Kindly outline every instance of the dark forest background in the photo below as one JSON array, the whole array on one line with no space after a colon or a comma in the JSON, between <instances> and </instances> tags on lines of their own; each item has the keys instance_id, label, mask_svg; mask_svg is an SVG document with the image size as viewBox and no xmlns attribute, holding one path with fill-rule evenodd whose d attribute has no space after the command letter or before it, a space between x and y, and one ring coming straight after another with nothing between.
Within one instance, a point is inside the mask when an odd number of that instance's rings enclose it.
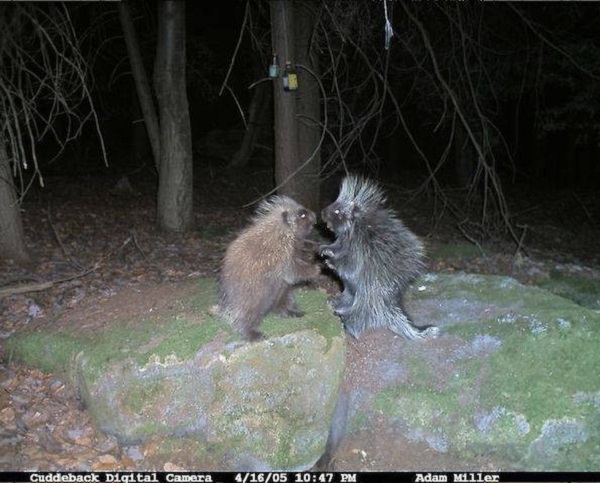
<instances>
[{"instance_id":1,"label":"dark forest background","mask_svg":"<svg viewBox=\"0 0 600 483\"><path fill-rule=\"evenodd\" d=\"M291 195L317 211L336 194L326 190L346 172L360 172L382 181L393 192L396 185L410 187L412 195L431 201L452 217L465 237L474 242L501 236L519 246L527 242L526 230L511 209L511 201L533 194L581 193L576 210L595 225L592 215L599 176L599 7L596 3L547 2L489 2L282 0L187 2L161 0L157 2L5 3L0 6L2 70L0 94L1 239L4 256L25 260L29 257L18 209L35 193L51 188L55 179L110 179L117 186L155 193L156 223L161 231L184 232L193 229L192 210L203 209L196 193L217 182L252 192L247 203L276 191ZM284 91L282 77L297 75L298 90ZM270 64L278 66L278 77L269 78ZM259 178L263 181L252 189L246 180Z\"/></svg>"}]
</instances>

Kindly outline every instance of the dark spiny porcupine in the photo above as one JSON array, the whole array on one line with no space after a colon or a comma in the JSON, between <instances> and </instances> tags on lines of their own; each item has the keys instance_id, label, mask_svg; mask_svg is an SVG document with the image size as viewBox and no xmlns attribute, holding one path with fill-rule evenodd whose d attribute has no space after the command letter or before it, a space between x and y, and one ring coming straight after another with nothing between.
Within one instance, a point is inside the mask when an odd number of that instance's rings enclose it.
<instances>
[{"instance_id":1,"label":"dark spiny porcupine","mask_svg":"<svg viewBox=\"0 0 600 483\"><path fill-rule=\"evenodd\" d=\"M407 228L385 204L386 198L379 186L372 181L349 175L343 180L338 198L322 211L322 217L336 237L335 243L321 247L320 251L327 265L334 270L344 285L343 292L332 300L334 311L339 315L347 331L356 338L366 329L387 328L409 339L423 338L437 334L439 328L432 326L420 328L412 324L403 307L403 295L409 285L423 269L424 248L420 239Z\"/></svg>"},{"instance_id":2,"label":"dark spiny porcupine","mask_svg":"<svg viewBox=\"0 0 600 483\"><path fill-rule=\"evenodd\" d=\"M238 332L247 340L260 340L263 336L258 327L267 313L274 312L282 316L300 317L304 314L298 310L292 290L295 284L313 279L319 274L319 270L312 244L307 238L311 232L316 219L316 215L287 196L274 196L260 204L251 225L241 232L237 238L228 246L223 262L219 279L219 302L216 310L217 314L227 319Z\"/></svg>"}]
</instances>

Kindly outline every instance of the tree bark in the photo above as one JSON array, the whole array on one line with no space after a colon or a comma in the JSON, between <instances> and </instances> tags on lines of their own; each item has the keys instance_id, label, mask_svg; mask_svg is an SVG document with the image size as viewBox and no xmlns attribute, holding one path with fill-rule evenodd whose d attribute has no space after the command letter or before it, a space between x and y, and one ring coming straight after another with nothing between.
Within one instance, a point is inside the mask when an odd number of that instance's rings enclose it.
<instances>
[{"instance_id":1,"label":"tree bark","mask_svg":"<svg viewBox=\"0 0 600 483\"><path fill-rule=\"evenodd\" d=\"M273 80L274 98L274 141L275 163L275 180L279 194L295 197L298 193L296 172L298 168L298 144L296 98L294 91L284 91L281 76ZM271 0L270 6L272 46L273 52L277 54L279 60L280 72L284 69L286 61L294 62L293 47L294 43L293 14L294 4L292 0Z\"/></svg>"},{"instance_id":2,"label":"tree bark","mask_svg":"<svg viewBox=\"0 0 600 483\"><path fill-rule=\"evenodd\" d=\"M311 42L315 25L315 18L317 6L314 0L299 2L295 2L295 50L297 64L308 67L313 74L302 68L298 68L298 81L299 87L297 99L298 129L298 156L299 162L302 166L298 174L296 198L301 204L314 211L319 210L321 158L320 148L317 150L321 136L321 94L319 84L315 76L320 75L317 55L311 55Z\"/></svg>"},{"instance_id":3,"label":"tree bark","mask_svg":"<svg viewBox=\"0 0 600 483\"><path fill-rule=\"evenodd\" d=\"M193 194L192 177L192 153L191 132L186 85L185 14L185 2L174 0L161 0L158 4L158 15L159 19L157 53L154 76L159 108L161 138L160 143L161 148L160 157L157 213L158 225L161 230L179 232L188 230L192 224L192 198Z\"/></svg>"},{"instance_id":4,"label":"tree bark","mask_svg":"<svg viewBox=\"0 0 600 483\"><path fill-rule=\"evenodd\" d=\"M160 152L160 134L158 120L153 100L150 86L143 63L135 30L129 7L126 1L118 2L119 15L123 31L137 93L139 102L143 115L157 171L159 170Z\"/></svg>"},{"instance_id":5,"label":"tree bark","mask_svg":"<svg viewBox=\"0 0 600 483\"><path fill-rule=\"evenodd\" d=\"M27 261L29 259L25 246L25 240L21 217L19 209L19 203L17 197L4 138L0 134L0 256L3 258L11 258L19 262Z\"/></svg>"}]
</instances>

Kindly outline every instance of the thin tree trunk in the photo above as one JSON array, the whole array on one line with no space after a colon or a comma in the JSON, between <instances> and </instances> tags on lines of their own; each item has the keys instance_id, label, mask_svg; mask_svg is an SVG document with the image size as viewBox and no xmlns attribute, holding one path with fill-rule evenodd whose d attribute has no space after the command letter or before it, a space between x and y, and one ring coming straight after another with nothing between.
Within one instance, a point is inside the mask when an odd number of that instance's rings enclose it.
<instances>
[{"instance_id":1,"label":"thin tree trunk","mask_svg":"<svg viewBox=\"0 0 600 483\"><path fill-rule=\"evenodd\" d=\"M136 34L135 29L127 2L123 1L118 3L119 15L123 31L137 93L139 102L144 118L149 140L151 145L157 171L159 170L160 150L160 136L158 120L153 100L150 86L143 63Z\"/></svg>"},{"instance_id":2,"label":"thin tree trunk","mask_svg":"<svg viewBox=\"0 0 600 483\"><path fill-rule=\"evenodd\" d=\"M191 132L185 76L186 61L185 40L185 2L174 0L161 0L158 4L158 15L159 19L157 53L154 75L160 114L161 146L157 211L158 225L161 230L178 232L188 230L192 224L192 198L193 192L192 179L192 153Z\"/></svg>"},{"instance_id":3,"label":"thin tree trunk","mask_svg":"<svg viewBox=\"0 0 600 483\"><path fill-rule=\"evenodd\" d=\"M297 101L298 127L298 153L299 163L303 165L298 175L297 191L296 196L298 201L305 206L315 211L319 209L321 159L320 148L316 150L319 144L322 129L320 125L321 117L321 95L319 85L315 76L319 76L319 67L316 55L311 55L311 43L315 26L316 2L311 1L295 2L295 50L297 64L305 66L311 70L312 74L304 69L298 68L298 81L299 87Z\"/></svg>"},{"instance_id":4,"label":"thin tree trunk","mask_svg":"<svg viewBox=\"0 0 600 483\"><path fill-rule=\"evenodd\" d=\"M129 152L128 156L131 160L135 160L136 164L145 164L145 160L149 159L149 156L153 156L153 153L149 151L151 146L149 143L148 136L147 123L135 122L130 124L130 144L128 148ZM130 111L132 118L138 120L143 116L138 99L132 96Z\"/></svg>"},{"instance_id":5,"label":"thin tree trunk","mask_svg":"<svg viewBox=\"0 0 600 483\"><path fill-rule=\"evenodd\" d=\"M458 122L455 128L454 150L455 156L454 155L455 178L458 185L462 188L468 188L473 178L476 165L474 158L476 154L469 141L465 128Z\"/></svg>"},{"instance_id":6,"label":"thin tree trunk","mask_svg":"<svg viewBox=\"0 0 600 483\"><path fill-rule=\"evenodd\" d=\"M298 145L296 101L295 91L284 91L281 76L273 80L274 96L274 140L275 162L275 181L280 194L295 197L298 191L296 187L297 182L296 171L298 167ZM293 50L294 26L293 19L294 4L292 0L271 0L270 9L272 31L271 32L273 52L277 54L281 71L283 71L286 61L294 62Z\"/></svg>"},{"instance_id":7,"label":"thin tree trunk","mask_svg":"<svg viewBox=\"0 0 600 483\"><path fill-rule=\"evenodd\" d=\"M270 94L268 86L263 83L257 85L253 94L249 108L248 125L241 145L229 164L229 167L238 167L247 165L255 147L260 131L261 125L270 102Z\"/></svg>"},{"instance_id":8,"label":"thin tree trunk","mask_svg":"<svg viewBox=\"0 0 600 483\"><path fill-rule=\"evenodd\" d=\"M20 262L28 260L28 255L25 246L25 240L21 217L17 197L5 144L4 138L0 134L0 257L5 258L11 258Z\"/></svg>"}]
</instances>

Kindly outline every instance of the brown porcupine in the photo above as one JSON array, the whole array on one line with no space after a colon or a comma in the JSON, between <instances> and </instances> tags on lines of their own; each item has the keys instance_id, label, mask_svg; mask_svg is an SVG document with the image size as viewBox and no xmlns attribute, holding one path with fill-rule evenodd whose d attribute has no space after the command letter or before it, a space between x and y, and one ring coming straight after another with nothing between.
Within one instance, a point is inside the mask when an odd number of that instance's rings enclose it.
<instances>
[{"instance_id":1,"label":"brown porcupine","mask_svg":"<svg viewBox=\"0 0 600 483\"><path fill-rule=\"evenodd\" d=\"M316 220L315 214L287 196L275 196L260 203L251 225L242 231L239 235L228 247L222 263L218 286L219 300L216 313L228 320L245 339L253 341L263 338L263 334L257 329L267 313L274 312L285 317L305 315L297 307L292 289L295 284L315 278L320 271L311 242L307 238L311 232Z\"/></svg>"},{"instance_id":2,"label":"brown porcupine","mask_svg":"<svg viewBox=\"0 0 600 483\"><path fill-rule=\"evenodd\" d=\"M378 185L372 181L351 175L343 180L338 198L323 210L321 215L328 227L336 236L334 243L321 247L320 252L326 263L338 276L343 284L343 292L332 299L333 310L340 317L348 333L357 338L364 330L376 328L387 328L409 339L415 339L438 335L438 328L434 326L418 327L412 323L403 306L403 295L410 284L423 269L424 248L421 240L402 223L393 211L385 206L385 195Z\"/></svg>"}]
</instances>

